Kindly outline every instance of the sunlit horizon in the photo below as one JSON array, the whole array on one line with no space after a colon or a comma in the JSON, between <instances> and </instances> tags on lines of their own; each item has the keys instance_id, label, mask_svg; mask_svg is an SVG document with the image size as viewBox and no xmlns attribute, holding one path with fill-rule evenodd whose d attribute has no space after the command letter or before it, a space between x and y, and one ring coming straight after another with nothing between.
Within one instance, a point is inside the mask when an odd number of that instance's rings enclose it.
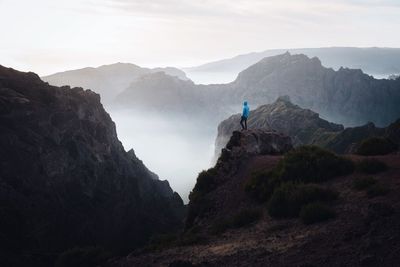
<instances>
[{"instance_id":1,"label":"sunlit horizon","mask_svg":"<svg viewBox=\"0 0 400 267\"><path fill-rule=\"evenodd\" d=\"M136 0L103 0L99 1L87 0L52 1L48 0L30 1L24 0L20 1L0 0L0 23L8 26L2 28L3 37L0 46L1 64L21 70L35 72L42 76L62 71L87 67L94 67L121 62L131 63L144 67L155 67L172 66L181 68L194 66L221 59L233 57L237 55L273 49L331 47L400 47L400 37L396 35L397 27L400 23L400 2L387 0L382 1L374 0L365 1L345 0L326 2L311 0L293 1L289 0L279 1L241 0L234 3L224 0L195 2L179 0L155 1L151 2Z\"/></svg>"}]
</instances>

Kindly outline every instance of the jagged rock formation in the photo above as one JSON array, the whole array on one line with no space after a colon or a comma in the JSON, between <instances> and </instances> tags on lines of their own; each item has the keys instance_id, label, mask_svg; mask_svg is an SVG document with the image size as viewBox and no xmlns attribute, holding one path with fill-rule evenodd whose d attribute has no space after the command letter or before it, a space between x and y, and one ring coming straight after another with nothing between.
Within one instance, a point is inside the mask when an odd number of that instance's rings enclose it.
<instances>
[{"instance_id":1,"label":"jagged rock formation","mask_svg":"<svg viewBox=\"0 0 400 267\"><path fill-rule=\"evenodd\" d=\"M341 68L337 71L322 66L319 58L309 58L304 55L292 55L286 53L281 55L265 58L241 72L235 81L227 84L213 85L195 85L191 83L171 83L168 78L153 73L146 77L147 83L140 81L133 83L121 96L116 104L131 108L138 102L137 98L141 99L141 104L164 112L165 107L176 107L180 113L191 113L195 117L197 110L201 110L207 114L211 124L239 109L243 100L247 100L253 108L270 103L280 96L288 95L293 103L303 108L307 108L319 113L323 118L348 126L355 126L364 124L370 121L379 126L385 126L400 117L400 80L375 79L357 69ZM163 97L156 97L154 101L150 98L141 96L139 92L148 95L156 96L161 92ZM157 82L150 82L153 78ZM131 98L127 97L131 94Z\"/></svg>"},{"instance_id":2,"label":"jagged rock formation","mask_svg":"<svg viewBox=\"0 0 400 267\"><path fill-rule=\"evenodd\" d=\"M282 133L291 137L294 146L307 145L311 144L320 146L341 154L348 153L353 153L358 144L365 139L372 137L383 137L388 138L395 143L400 144L399 135L399 129L400 119L385 128L376 127L373 123L368 123L362 126L347 128L346 129L341 125L329 122L320 118L318 113L312 111L307 109L303 109L298 106L291 103L289 97L279 97L274 103L262 106L252 111L248 123L249 129L256 129L273 130ZM218 132L215 144L215 161L219 156L223 147L227 144L232 132L241 128L239 123L240 119L240 114L236 114L221 122L218 127Z\"/></svg>"},{"instance_id":3,"label":"jagged rock formation","mask_svg":"<svg viewBox=\"0 0 400 267\"><path fill-rule=\"evenodd\" d=\"M150 172L131 150L126 153L117 137L114 123L101 105L99 95L89 90L85 91L81 88L55 87L41 81L37 74L20 72L0 66L0 236L0 256L3 266L42 266L51 265L57 254L68 248L84 246L101 246L116 253L122 253L144 243L152 234L174 230L180 227L183 216L183 203L178 194L174 193L167 182L159 180L155 174Z\"/></svg>"},{"instance_id":4,"label":"jagged rock formation","mask_svg":"<svg viewBox=\"0 0 400 267\"><path fill-rule=\"evenodd\" d=\"M42 77L43 80L49 82L51 85L60 86L68 85L72 87L82 87L86 89L90 89L101 95L102 103L108 103L114 100L115 96L116 96L130 85L134 81L143 75L151 73L156 73L161 72L183 80L188 80L184 72L176 68L171 67L150 69L148 68L143 68L133 64L125 63L115 63L117 64L106 65L95 68L90 67L86 68L62 72Z\"/></svg>"},{"instance_id":5,"label":"jagged rock formation","mask_svg":"<svg viewBox=\"0 0 400 267\"><path fill-rule=\"evenodd\" d=\"M294 146L317 143L324 137L329 136L334 133L342 131L344 128L342 125L334 124L320 118L319 114L307 109L303 109L298 106L291 103L289 97L279 97L274 103L261 106L251 112L248 122L248 129L261 129L280 132L291 137ZM222 149L227 143L232 134L232 132L241 128L239 123L241 114L236 114L221 122L218 127L218 133L215 144L215 154L217 159Z\"/></svg>"}]
</instances>

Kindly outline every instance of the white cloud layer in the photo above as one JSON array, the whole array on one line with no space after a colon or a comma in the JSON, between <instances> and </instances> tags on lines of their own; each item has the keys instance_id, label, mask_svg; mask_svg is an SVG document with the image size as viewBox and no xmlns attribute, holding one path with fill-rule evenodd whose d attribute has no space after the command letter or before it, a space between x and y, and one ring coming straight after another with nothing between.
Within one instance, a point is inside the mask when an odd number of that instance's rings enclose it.
<instances>
[{"instance_id":1,"label":"white cloud layer","mask_svg":"<svg viewBox=\"0 0 400 267\"><path fill-rule=\"evenodd\" d=\"M186 66L257 50L275 48L337 46L381 46L400 47L400 36L397 29L400 24L400 0L341 0L333 1L311 0L191 0L38 0L0 0L0 21L2 36L0 44L0 64L24 70L32 70L44 75L66 69L87 66L93 66L121 61L148 66L169 65Z\"/></svg>"}]
</instances>

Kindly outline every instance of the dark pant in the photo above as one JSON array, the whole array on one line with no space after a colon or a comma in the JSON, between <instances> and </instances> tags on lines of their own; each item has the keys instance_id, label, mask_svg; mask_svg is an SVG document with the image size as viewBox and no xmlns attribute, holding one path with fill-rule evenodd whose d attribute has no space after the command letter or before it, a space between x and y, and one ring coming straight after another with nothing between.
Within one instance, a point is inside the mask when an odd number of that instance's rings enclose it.
<instances>
[{"instance_id":1,"label":"dark pant","mask_svg":"<svg viewBox=\"0 0 400 267\"><path fill-rule=\"evenodd\" d=\"M242 127L243 130L247 130L247 118L243 116L242 115L240 123ZM244 125L243 123L244 121Z\"/></svg>"}]
</instances>

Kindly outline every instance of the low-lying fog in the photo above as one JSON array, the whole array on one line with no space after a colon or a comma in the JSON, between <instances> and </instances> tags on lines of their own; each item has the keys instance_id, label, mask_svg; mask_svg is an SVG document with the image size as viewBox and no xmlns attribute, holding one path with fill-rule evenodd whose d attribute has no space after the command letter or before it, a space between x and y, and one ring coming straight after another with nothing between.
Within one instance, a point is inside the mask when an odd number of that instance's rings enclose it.
<instances>
[{"instance_id":1,"label":"low-lying fog","mask_svg":"<svg viewBox=\"0 0 400 267\"><path fill-rule=\"evenodd\" d=\"M187 77L195 83L198 84L220 84L233 82L237 77L238 73L236 72L215 72L201 71L197 71L185 70Z\"/></svg>"},{"instance_id":2,"label":"low-lying fog","mask_svg":"<svg viewBox=\"0 0 400 267\"><path fill-rule=\"evenodd\" d=\"M133 148L138 158L141 159L148 168L159 176L161 180L168 180L173 190L178 192L185 202L188 203L188 195L195 183L198 173L202 170L210 167L214 151L214 143L216 136L216 126L213 126L205 124L203 128L198 122L191 121L186 118L180 118L168 119L162 116L153 114L147 114L144 112L120 111L110 110L110 114L116 125L119 140L123 143L125 150Z\"/></svg>"}]
</instances>

